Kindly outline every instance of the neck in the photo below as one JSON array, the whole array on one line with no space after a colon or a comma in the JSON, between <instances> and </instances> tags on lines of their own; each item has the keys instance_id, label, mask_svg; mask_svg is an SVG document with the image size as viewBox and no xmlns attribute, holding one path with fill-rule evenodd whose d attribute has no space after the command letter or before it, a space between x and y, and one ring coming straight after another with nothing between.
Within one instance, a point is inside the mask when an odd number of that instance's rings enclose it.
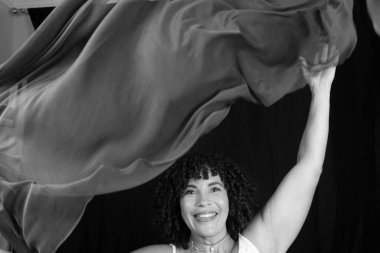
<instances>
[{"instance_id":1,"label":"neck","mask_svg":"<svg viewBox=\"0 0 380 253\"><path fill-rule=\"evenodd\" d=\"M229 252L229 251L231 247L230 243L231 239L228 233L226 233L223 237L218 240L214 241L210 241L199 239L198 240L193 237L190 240L191 253L218 253Z\"/></svg>"}]
</instances>

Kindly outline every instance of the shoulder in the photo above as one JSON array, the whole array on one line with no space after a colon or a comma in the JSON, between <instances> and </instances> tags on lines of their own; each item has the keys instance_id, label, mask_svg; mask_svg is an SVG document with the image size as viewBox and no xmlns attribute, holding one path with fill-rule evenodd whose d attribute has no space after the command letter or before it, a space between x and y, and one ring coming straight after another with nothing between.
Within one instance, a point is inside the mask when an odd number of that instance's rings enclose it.
<instances>
[{"instance_id":1,"label":"shoulder","mask_svg":"<svg viewBox=\"0 0 380 253\"><path fill-rule=\"evenodd\" d=\"M136 250L130 253L171 253L172 251L172 247L170 245L166 245L162 244L163 245L153 245L147 246L143 248Z\"/></svg>"},{"instance_id":2,"label":"shoulder","mask_svg":"<svg viewBox=\"0 0 380 253\"><path fill-rule=\"evenodd\" d=\"M241 253L252 253L269 252L275 252L273 251L259 251L259 250L253 242L249 239L244 236L245 235L239 234L238 246L239 250L238 252Z\"/></svg>"}]
</instances>

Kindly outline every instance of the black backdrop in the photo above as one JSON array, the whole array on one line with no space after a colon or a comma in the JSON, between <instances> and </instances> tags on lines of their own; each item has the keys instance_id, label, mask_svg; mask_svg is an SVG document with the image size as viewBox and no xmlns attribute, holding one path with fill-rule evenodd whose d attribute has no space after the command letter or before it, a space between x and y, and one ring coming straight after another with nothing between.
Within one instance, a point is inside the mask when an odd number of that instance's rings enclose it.
<instances>
[{"instance_id":1,"label":"black backdrop","mask_svg":"<svg viewBox=\"0 0 380 253\"><path fill-rule=\"evenodd\" d=\"M330 135L324 169L310 212L301 233L289 250L288 253L323 253L328 252L341 253L380 252L380 246L378 242L380 238L380 149L380 37L375 35L366 11L365 1L355 0L354 17L358 33L358 44L351 58L338 68L331 95L331 104ZM256 183L258 206L262 206L273 192L287 171L295 164L298 146L306 122L310 98L308 87L287 96L274 105L268 108L243 101L236 102L226 120L212 132L202 138L193 149L197 151L216 152L228 155L244 167L250 178ZM130 190L95 197L88 206L82 219L74 231L59 249L58 253L107 252L128 252L145 245L164 242L159 229L153 227L153 194L157 182L154 180L144 185ZM34 25L38 25L52 9L31 9L30 12Z\"/></svg>"}]
</instances>

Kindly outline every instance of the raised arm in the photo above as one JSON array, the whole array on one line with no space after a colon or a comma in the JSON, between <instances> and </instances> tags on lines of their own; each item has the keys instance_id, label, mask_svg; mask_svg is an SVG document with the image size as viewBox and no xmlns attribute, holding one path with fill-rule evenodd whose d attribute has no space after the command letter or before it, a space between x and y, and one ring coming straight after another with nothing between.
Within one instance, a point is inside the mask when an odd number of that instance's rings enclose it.
<instances>
[{"instance_id":1,"label":"raised arm","mask_svg":"<svg viewBox=\"0 0 380 253\"><path fill-rule=\"evenodd\" d=\"M321 53L317 53L313 66L312 66L302 59L302 70L305 78L309 84L312 96L308 120L299 148L298 155L297 164L289 171L263 209L259 212L243 234L254 243L261 253L278 252L285 252L296 238L306 218L312 202L313 196L321 174L324 160L328 136L330 96L330 89L335 73L336 65L338 61L338 55L334 47L330 47L326 45Z\"/></svg>"}]
</instances>

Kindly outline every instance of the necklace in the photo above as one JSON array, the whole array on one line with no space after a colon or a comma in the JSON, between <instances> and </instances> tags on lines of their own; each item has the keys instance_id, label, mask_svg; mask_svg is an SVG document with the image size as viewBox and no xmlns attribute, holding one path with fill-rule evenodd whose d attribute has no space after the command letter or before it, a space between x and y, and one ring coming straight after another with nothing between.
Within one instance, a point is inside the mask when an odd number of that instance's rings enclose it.
<instances>
[{"instance_id":1,"label":"necklace","mask_svg":"<svg viewBox=\"0 0 380 253\"><path fill-rule=\"evenodd\" d=\"M209 248L209 252L214 252L216 248L214 247L219 246L220 246L224 245L227 240L226 240L228 237L228 233L226 233L226 235L221 239L215 243L211 244L203 244L203 245L211 248ZM193 248L198 253L201 251L208 251L207 249L201 249L194 245L196 244L194 242L191 238L191 252L193 252Z\"/></svg>"}]
</instances>

